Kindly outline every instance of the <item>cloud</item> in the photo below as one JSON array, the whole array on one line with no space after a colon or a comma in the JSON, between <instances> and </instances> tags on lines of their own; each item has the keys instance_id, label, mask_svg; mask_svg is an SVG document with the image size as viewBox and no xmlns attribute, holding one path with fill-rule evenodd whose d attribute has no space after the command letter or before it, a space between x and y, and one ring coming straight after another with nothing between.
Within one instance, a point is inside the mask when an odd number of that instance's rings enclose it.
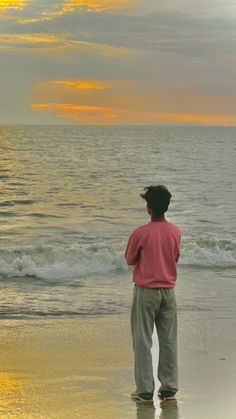
<instances>
[{"instance_id":1,"label":"cloud","mask_svg":"<svg viewBox=\"0 0 236 419\"><path fill-rule=\"evenodd\" d=\"M92 106L69 104L52 103L50 104L32 104L33 111L54 112L58 118L67 119L83 124L94 124L98 125L123 124L183 124L206 125L216 125L221 126L236 125L236 114L201 113L153 112L146 113L129 110L130 109L124 110L105 107Z\"/></svg>"},{"instance_id":2,"label":"cloud","mask_svg":"<svg viewBox=\"0 0 236 419\"><path fill-rule=\"evenodd\" d=\"M40 90L44 89L49 90L54 86L56 86L67 89L71 89L72 91L81 90L92 90L92 91L108 89L119 89L119 90L127 88L133 88L138 86L138 84L132 81L120 80L111 81L109 80L98 80L76 79L59 79L57 80L53 80L43 81L37 84L37 88Z\"/></svg>"},{"instance_id":3,"label":"cloud","mask_svg":"<svg viewBox=\"0 0 236 419\"><path fill-rule=\"evenodd\" d=\"M111 84L110 83L106 81L86 80L69 79L66 79L62 80L54 80L50 83L52 84L60 86L71 89L86 90L99 90L109 88Z\"/></svg>"},{"instance_id":4,"label":"cloud","mask_svg":"<svg viewBox=\"0 0 236 419\"><path fill-rule=\"evenodd\" d=\"M1 96L4 103L2 120L19 117L25 112L24 121L45 121L55 122L56 116L81 123L88 121L108 123L182 123L233 123L236 106L235 79L236 52L234 39L236 35L235 16L235 0L182 0L178 2L171 0L115 0L25 0L17 1L0 0L0 19L1 24L0 43L1 73ZM44 106L35 107L33 111L28 107L26 98L30 93L31 85L39 80L32 90L30 103ZM55 105L69 105L63 109ZM90 108L72 108L71 105ZM14 107L16 116L11 116ZM53 110L48 110L53 103Z\"/></svg>"},{"instance_id":5,"label":"cloud","mask_svg":"<svg viewBox=\"0 0 236 419\"><path fill-rule=\"evenodd\" d=\"M62 42L64 39L64 35L51 34L41 33L28 33L22 34L0 33L0 43L4 45L9 45L42 44L53 44Z\"/></svg>"},{"instance_id":6,"label":"cloud","mask_svg":"<svg viewBox=\"0 0 236 419\"><path fill-rule=\"evenodd\" d=\"M52 5L41 7L33 15L28 13L27 15L20 18L17 21L24 24L30 23L34 23L52 20L52 19L74 13L104 13L102 14L110 13L124 13L128 12L132 10L137 6L138 0L118 0L114 1L106 0L63 0L56 2Z\"/></svg>"},{"instance_id":7,"label":"cloud","mask_svg":"<svg viewBox=\"0 0 236 419\"><path fill-rule=\"evenodd\" d=\"M181 14L189 17L205 19L209 20L217 18L231 18L236 15L236 9L235 0L195 0L180 0L176 1L170 0L159 0L158 2L155 0L145 0L145 9L151 11L159 11L167 13L175 13L176 16Z\"/></svg>"},{"instance_id":8,"label":"cloud","mask_svg":"<svg viewBox=\"0 0 236 419\"><path fill-rule=\"evenodd\" d=\"M107 44L96 43L96 42L81 41L77 39L71 39L69 33L61 34L35 33L19 33L15 34L9 33L0 33L0 43L3 48L11 50L20 50L25 52L52 53L64 52L62 53L76 52L92 54L96 54L109 57L116 57L129 56L134 54L134 50L123 47L118 47Z\"/></svg>"},{"instance_id":9,"label":"cloud","mask_svg":"<svg viewBox=\"0 0 236 419\"><path fill-rule=\"evenodd\" d=\"M57 117L60 118L73 120L81 123L92 124L103 124L104 122L107 124L112 123L113 118L116 116L111 108L107 107L95 106L82 105L70 104L56 103L44 104L40 104L34 103L36 104L32 104L32 109L37 111L50 112L56 113Z\"/></svg>"},{"instance_id":10,"label":"cloud","mask_svg":"<svg viewBox=\"0 0 236 419\"><path fill-rule=\"evenodd\" d=\"M15 11L20 11L24 9L28 2L28 0L0 0L0 14L3 13L14 10Z\"/></svg>"},{"instance_id":11,"label":"cloud","mask_svg":"<svg viewBox=\"0 0 236 419\"><path fill-rule=\"evenodd\" d=\"M97 12L107 12L122 11L129 10L134 7L137 2L134 0L115 0L117 1L105 0L65 0L61 7L64 13L68 13L76 11Z\"/></svg>"},{"instance_id":12,"label":"cloud","mask_svg":"<svg viewBox=\"0 0 236 419\"><path fill-rule=\"evenodd\" d=\"M31 106L34 111L53 112L60 118L70 119L79 123L109 124L113 123L138 124L193 124L216 125L236 125L235 101L231 97L203 95L197 92L180 86L164 89L155 84L143 83L134 83L130 81L118 81L69 79L44 81L34 86L31 98Z\"/></svg>"}]
</instances>

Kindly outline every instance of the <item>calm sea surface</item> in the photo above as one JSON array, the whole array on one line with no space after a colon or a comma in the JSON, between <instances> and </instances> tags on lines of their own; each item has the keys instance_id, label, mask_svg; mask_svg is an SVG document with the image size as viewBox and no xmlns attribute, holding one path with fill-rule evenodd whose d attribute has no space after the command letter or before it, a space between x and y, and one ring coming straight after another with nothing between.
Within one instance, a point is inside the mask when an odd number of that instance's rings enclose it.
<instances>
[{"instance_id":1,"label":"calm sea surface","mask_svg":"<svg viewBox=\"0 0 236 419\"><path fill-rule=\"evenodd\" d=\"M221 270L235 273L236 261L236 224L235 220L236 190L235 183L236 127L137 127L1 126L0 132L0 316L11 318L28 316L109 314L124 309L128 303L123 301L124 286L117 287L116 299L109 291L119 277L119 285L127 272L123 257L124 248L129 235L135 227L148 221L144 202L139 196L145 186L158 183L165 184L170 190L173 196L167 218L180 226L183 235L180 268L185 270L208 269L210 273ZM96 297L101 292L99 305Z\"/></svg>"}]
</instances>

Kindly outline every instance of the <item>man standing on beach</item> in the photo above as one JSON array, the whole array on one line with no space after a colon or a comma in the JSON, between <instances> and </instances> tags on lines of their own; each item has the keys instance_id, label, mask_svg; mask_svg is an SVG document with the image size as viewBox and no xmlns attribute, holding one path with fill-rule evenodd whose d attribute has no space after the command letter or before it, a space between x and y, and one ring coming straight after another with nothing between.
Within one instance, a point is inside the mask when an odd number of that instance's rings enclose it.
<instances>
[{"instance_id":1,"label":"man standing on beach","mask_svg":"<svg viewBox=\"0 0 236 419\"><path fill-rule=\"evenodd\" d=\"M175 394L178 390L177 336L177 313L174 287L176 282L176 266L179 256L181 233L177 226L167 221L164 215L168 208L171 197L171 194L165 186L158 185L145 188L145 193L140 196L147 201L147 210L151 218L150 222L134 230L129 239L125 253L127 265L135 267L133 273L134 289L133 300L131 312L131 325L135 363L134 370L136 389L131 395L132 399L139 402L152 402L154 393L154 383L151 351L153 330L155 324L159 342L158 378L161 384L158 393L159 397L163 399L175 398Z\"/></svg>"}]
</instances>

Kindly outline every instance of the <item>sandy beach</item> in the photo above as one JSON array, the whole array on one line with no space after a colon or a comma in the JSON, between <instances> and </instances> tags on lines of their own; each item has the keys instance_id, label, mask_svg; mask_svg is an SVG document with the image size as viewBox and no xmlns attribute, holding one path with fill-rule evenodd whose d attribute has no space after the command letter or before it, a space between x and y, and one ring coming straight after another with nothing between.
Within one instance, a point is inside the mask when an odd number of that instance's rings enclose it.
<instances>
[{"instance_id":1,"label":"sandy beach","mask_svg":"<svg viewBox=\"0 0 236 419\"><path fill-rule=\"evenodd\" d=\"M76 417L84 419L154 419L236 419L236 401L234 394L236 379L236 340L234 331L236 327L235 313L228 311L203 310L199 304L199 310L189 310L181 308L182 301L181 292L186 285L189 272L182 272L181 286L176 290L180 300L179 315L179 355L180 389L176 403L168 402L161 404L156 397L154 405L147 407L133 403L128 394L134 389L133 374L133 360L129 322L129 312L106 316L63 319L17 320L0 320L0 418L66 418L71 419ZM156 370L158 345L154 335L153 356ZM201 275L202 282L210 274L206 272Z\"/></svg>"}]
</instances>

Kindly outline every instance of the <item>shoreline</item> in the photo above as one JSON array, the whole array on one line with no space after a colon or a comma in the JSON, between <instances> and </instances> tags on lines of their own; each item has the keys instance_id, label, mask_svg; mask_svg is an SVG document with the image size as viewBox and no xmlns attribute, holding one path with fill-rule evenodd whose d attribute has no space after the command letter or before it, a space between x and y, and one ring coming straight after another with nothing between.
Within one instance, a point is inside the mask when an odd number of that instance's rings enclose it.
<instances>
[{"instance_id":1,"label":"shoreline","mask_svg":"<svg viewBox=\"0 0 236 419\"><path fill-rule=\"evenodd\" d=\"M184 312L179 312L179 358L180 388L176 404L161 404L156 397L153 408L137 405L129 399L129 393L134 390L133 369L133 358L128 313L95 318L65 319L47 319L30 321L24 320L0 320L0 348L1 352L0 369L0 417L23 418L56 418L111 419L149 419L157 417L161 419L212 419L235 419L236 404L233 392L236 376L233 366L236 360L235 339L232 333L236 325L236 320L232 318L215 319L213 313L197 311L191 314ZM154 356L154 370L156 370L158 348L156 336L154 336L153 352Z\"/></svg>"}]
</instances>

